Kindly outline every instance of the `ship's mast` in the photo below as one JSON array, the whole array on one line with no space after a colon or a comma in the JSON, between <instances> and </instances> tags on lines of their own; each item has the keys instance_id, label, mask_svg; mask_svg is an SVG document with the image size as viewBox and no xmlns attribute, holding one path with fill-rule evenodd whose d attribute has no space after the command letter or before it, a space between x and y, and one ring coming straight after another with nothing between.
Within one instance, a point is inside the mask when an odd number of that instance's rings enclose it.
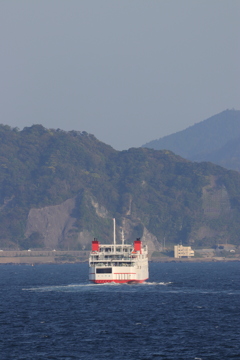
<instances>
[{"instance_id":1,"label":"ship's mast","mask_svg":"<svg viewBox=\"0 0 240 360\"><path fill-rule=\"evenodd\" d=\"M122 227L122 233L121 231L122 239L122 249L124 245L124 232Z\"/></svg>"},{"instance_id":2,"label":"ship's mast","mask_svg":"<svg viewBox=\"0 0 240 360\"><path fill-rule=\"evenodd\" d=\"M116 229L115 218L113 218L113 237L114 251L115 253L116 243Z\"/></svg>"}]
</instances>

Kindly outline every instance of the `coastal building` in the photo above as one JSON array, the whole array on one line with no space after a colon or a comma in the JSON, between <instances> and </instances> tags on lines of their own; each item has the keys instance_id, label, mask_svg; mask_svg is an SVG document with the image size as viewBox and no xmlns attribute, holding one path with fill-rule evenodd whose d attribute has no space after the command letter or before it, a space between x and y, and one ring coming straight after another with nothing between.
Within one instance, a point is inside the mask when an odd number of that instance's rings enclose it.
<instances>
[{"instance_id":1,"label":"coastal building","mask_svg":"<svg viewBox=\"0 0 240 360\"><path fill-rule=\"evenodd\" d=\"M176 258L189 257L187 258L194 256L194 250L192 250L190 246L176 245L174 247L174 258Z\"/></svg>"}]
</instances>

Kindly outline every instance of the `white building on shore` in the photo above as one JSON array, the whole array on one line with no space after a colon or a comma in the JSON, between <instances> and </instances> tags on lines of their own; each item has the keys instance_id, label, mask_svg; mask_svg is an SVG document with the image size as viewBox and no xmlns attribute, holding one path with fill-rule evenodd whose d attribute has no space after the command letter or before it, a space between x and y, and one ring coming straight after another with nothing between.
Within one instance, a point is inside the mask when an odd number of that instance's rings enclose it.
<instances>
[{"instance_id":1,"label":"white building on shore","mask_svg":"<svg viewBox=\"0 0 240 360\"><path fill-rule=\"evenodd\" d=\"M194 250L192 250L190 246L176 245L174 247L174 258L179 258L186 257L188 258L194 256Z\"/></svg>"}]
</instances>

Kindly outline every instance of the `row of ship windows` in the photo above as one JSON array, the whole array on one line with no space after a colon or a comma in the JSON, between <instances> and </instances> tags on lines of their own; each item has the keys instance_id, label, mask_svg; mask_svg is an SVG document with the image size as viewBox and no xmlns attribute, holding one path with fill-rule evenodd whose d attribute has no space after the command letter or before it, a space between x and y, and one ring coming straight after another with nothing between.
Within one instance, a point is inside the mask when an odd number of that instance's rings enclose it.
<instances>
[{"instance_id":1,"label":"row of ship windows","mask_svg":"<svg viewBox=\"0 0 240 360\"><path fill-rule=\"evenodd\" d=\"M97 268L96 271L97 274L102 273L112 273L112 268Z\"/></svg>"},{"instance_id":2,"label":"row of ship windows","mask_svg":"<svg viewBox=\"0 0 240 360\"><path fill-rule=\"evenodd\" d=\"M142 259L147 258L147 255L145 254L126 254L130 256L114 255L103 255L105 254L98 255L92 254L91 257L94 260L101 260L105 259L114 260L128 259L133 258L137 258Z\"/></svg>"},{"instance_id":3,"label":"row of ship windows","mask_svg":"<svg viewBox=\"0 0 240 360\"><path fill-rule=\"evenodd\" d=\"M117 252L129 252L133 251L133 248L126 248L122 249L122 247L118 248L117 247L114 252L114 249L109 248L104 248L100 247L100 252L105 252L109 253L108 252L112 253Z\"/></svg>"},{"instance_id":4,"label":"row of ship windows","mask_svg":"<svg viewBox=\"0 0 240 360\"><path fill-rule=\"evenodd\" d=\"M131 274L115 274L114 277L115 280L131 280ZM110 277L111 279L111 275L109 275L105 274L104 277L105 278Z\"/></svg>"},{"instance_id":5,"label":"row of ship windows","mask_svg":"<svg viewBox=\"0 0 240 360\"><path fill-rule=\"evenodd\" d=\"M97 268L96 271L97 274L107 274L112 273L112 268ZM130 277L130 274L116 274L118 278L118 275L129 275Z\"/></svg>"},{"instance_id":6,"label":"row of ship windows","mask_svg":"<svg viewBox=\"0 0 240 360\"><path fill-rule=\"evenodd\" d=\"M115 262L117 263L96 263L92 262L91 261L90 266L104 266L102 267L108 266L110 266L123 267L121 266L128 267L136 265L133 263L129 263L131 262L127 263L125 262L121 263Z\"/></svg>"}]
</instances>

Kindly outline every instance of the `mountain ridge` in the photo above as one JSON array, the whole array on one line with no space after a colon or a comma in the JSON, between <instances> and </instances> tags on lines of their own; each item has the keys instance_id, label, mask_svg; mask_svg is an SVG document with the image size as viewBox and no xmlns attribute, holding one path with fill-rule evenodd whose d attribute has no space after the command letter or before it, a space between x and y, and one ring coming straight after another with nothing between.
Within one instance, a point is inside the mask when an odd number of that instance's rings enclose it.
<instances>
[{"instance_id":1,"label":"mountain ridge","mask_svg":"<svg viewBox=\"0 0 240 360\"><path fill-rule=\"evenodd\" d=\"M152 252L162 248L163 240L170 246L180 242L187 245L202 246L213 246L226 240L230 243L239 245L240 187L240 174L207 162L194 163L179 156L168 150L155 150L144 148L133 148L122 151L117 151L96 139L93 135L82 132L47 129L40 125L34 125L21 131L0 124L0 248L9 249L51 249L88 250L94 236L103 242L112 243L112 217L116 218L117 230L117 239L121 238L121 229L124 230L126 241L130 242L137 237L141 237L148 245Z\"/></svg>"},{"instance_id":2,"label":"mountain ridge","mask_svg":"<svg viewBox=\"0 0 240 360\"><path fill-rule=\"evenodd\" d=\"M234 160L233 162L231 154L228 155L228 149L226 146L228 143L232 150L236 155L234 156L240 158L240 150L236 141L240 136L240 110L226 110L222 112L189 127L184 130L178 132L149 142L142 146L157 150L168 149L181 156L192 161L211 161L219 165L230 169L240 171L240 161ZM223 157L223 151L224 153L224 160Z\"/></svg>"}]
</instances>

